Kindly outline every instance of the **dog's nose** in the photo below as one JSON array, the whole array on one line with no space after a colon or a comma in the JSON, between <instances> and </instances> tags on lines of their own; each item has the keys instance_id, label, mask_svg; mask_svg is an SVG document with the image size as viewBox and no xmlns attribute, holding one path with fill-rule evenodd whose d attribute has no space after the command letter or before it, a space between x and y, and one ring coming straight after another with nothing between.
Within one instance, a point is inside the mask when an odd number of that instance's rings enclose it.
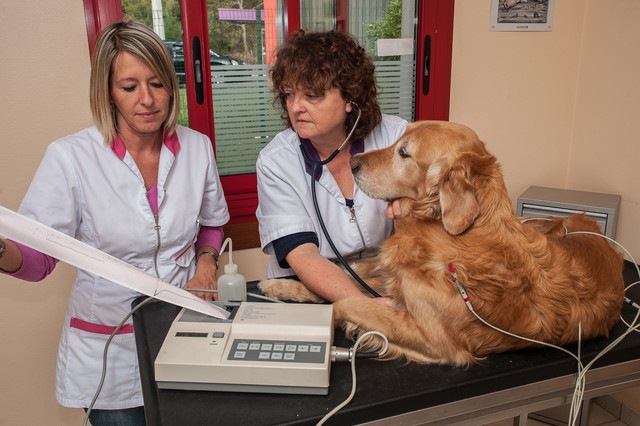
<instances>
[{"instance_id":1,"label":"dog's nose","mask_svg":"<svg viewBox=\"0 0 640 426\"><path fill-rule=\"evenodd\" d=\"M352 157L351 157L350 161L351 171L352 169L352 174L356 174L360 169L361 167L361 163L358 157L356 156Z\"/></svg>"}]
</instances>

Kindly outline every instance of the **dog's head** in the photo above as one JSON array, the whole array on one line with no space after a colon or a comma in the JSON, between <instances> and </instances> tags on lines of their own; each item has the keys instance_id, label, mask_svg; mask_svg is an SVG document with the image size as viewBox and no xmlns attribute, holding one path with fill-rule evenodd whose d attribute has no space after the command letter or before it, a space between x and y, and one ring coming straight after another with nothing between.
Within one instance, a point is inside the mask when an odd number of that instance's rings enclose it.
<instances>
[{"instance_id":1,"label":"dog's head","mask_svg":"<svg viewBox=\"0 0 640 426\"><path fill-rule=\"evenodd\" d=\"M480 163L496 160L485 149L484 145L472 130L460 124L441 121L421 121L409 125L406 131L397 142L387 148L368 152L354 156L351 160L352 173L358 186L371 197L389 201L404 198L414 200L410 214L415 217L428 217L442 220L445 230L452 235L457 235L463 232L474 222L480 211L472 178Z\"/></svg>"}]
</instances>

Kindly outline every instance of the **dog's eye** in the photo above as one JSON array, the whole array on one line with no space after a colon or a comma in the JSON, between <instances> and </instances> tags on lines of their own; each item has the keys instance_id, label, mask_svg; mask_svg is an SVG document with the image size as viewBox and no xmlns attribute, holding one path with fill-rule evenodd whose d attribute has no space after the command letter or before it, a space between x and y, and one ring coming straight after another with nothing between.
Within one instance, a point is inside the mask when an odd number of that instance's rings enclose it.
<instances>
[{"instance_id":1,"label":"dog's eye","mask_svg":"<svg viewBox=\"0 0 640 426\"><path fill-rule=\"evenodd\" d=\"M407 151L405 147L401 147L398 151L398 155L399 154L401 158L409 158L411 157L409 153Z\"/></svg>"}]
</instances>

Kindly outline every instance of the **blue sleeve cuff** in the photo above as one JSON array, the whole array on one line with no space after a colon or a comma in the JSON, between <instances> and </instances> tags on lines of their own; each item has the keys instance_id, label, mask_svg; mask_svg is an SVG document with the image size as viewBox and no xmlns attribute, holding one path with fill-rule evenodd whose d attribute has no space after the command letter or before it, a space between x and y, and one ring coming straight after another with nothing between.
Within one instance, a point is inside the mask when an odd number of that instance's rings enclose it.
<instances>
[{"instance_id":1,"label":"blue sleeve cuff","mask_svg":"<svg viewBox=\"0 0 640 426\"><path fill-rule=\"evenodd\" d=\"M286 269L290 267L285 257L294 249L299 246L306 243L312 243L319 247L319 241L315 232L300 232L281 237L271 242L274 249L277 261L280 267Z\"/></svg>"}]
</instances>

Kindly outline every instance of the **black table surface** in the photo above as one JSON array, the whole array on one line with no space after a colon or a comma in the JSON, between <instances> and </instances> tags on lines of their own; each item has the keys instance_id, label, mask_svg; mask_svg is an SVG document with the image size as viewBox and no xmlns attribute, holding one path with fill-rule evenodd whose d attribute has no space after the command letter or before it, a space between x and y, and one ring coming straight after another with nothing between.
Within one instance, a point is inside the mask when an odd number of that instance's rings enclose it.
<instances>
[{"instance_id":1,"label":"black table surface","mask_svg":"<svg viewBox=\"0 0 640 426\"><path fill-rule=\"evenodd\" d=\"M575 359L556 349L542 348L491 355L479 364L466 369L439 365L423 365L401 361L381 361L361 359L356 360L357 390L354 399L326 423L333 425L351 425L431 407L575 373L577 368ZM215 425L314 425L327 413L346 399L352 387L350 364L345 362L335 363L331 365L329 394L325 396L158 389L154 377L154 360L174 319L182 308L160 301L153 301L140 308L133 317L147 421L151 425ZM592 368L615 364L640 358L640 332L630 334L613 349L597 361ZM602 338L582 343L581 354L584 365L590 361L627 328L619 322L608 339ZM639 279L631 263L625 262L625 282L630 283ZM351 343L337 330L333 345L349 347ZM640 284L626 293L628 297L640 305ZM629 323L637 311L626 303L622 315ZM577 354L577 345L570 345L565 348ZM146 298L140 298L133 302L134 307Z\"/></svg>"}]
</instances>

